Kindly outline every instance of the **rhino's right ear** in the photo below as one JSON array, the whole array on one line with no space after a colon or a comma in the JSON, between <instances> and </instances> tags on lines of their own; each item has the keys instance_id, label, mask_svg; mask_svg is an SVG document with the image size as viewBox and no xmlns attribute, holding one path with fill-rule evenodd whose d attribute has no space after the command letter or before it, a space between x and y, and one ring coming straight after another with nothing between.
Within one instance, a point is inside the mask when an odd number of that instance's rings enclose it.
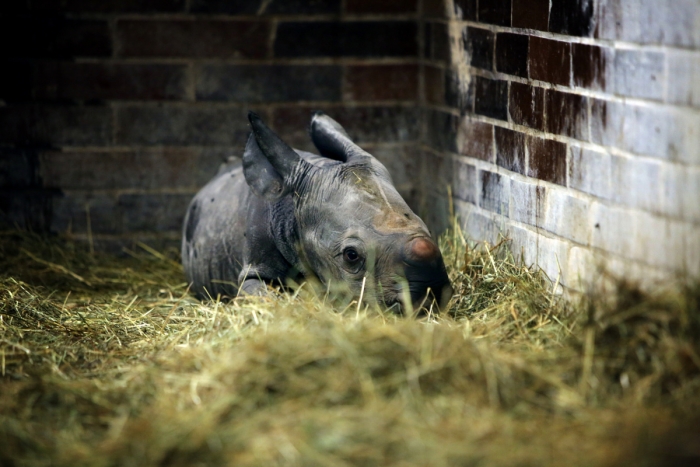
<instances>
[{"instance_id":1,"label":"rhino's right ear","mask_svg":"<svg viewBox=\"0 0 700 467\"><path fill-rule=\"evenodd\" d=\"M310 135L313 142L316 147L323 156L342 162L346 162L352 157L357 154L367 155L367 153L354 143L341 125L336 121L322 112L318 111L313 115L310 126Z\"/></svg>"},{"instance_id":2,"label":"rhino's right ear","mask_svg":"<svg viewBox=\"0 0 700 467\"><path fill-rule=\"evenodd\" d=\"M275 201L288 193L291 189L289 179L296 165L303 162L297 153L279 138L279 136L269 129L255 113L249 112L249 119L252 128L252 132L248 139L243 158L243 167L245 179L254 193L270 201Z\"/></svg>"}]
</instances>

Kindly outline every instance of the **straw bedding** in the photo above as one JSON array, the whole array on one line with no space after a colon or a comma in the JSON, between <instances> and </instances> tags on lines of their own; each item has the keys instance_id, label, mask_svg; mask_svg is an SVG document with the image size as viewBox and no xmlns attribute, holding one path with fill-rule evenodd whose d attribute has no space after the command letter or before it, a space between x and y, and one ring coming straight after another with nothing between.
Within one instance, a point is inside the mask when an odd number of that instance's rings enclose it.
<instances>
[{"instance_id":1,"label":"straw bedding","mask_svg":"<svg viewBox=\"0 0 700 467\"><path fill-rule=\"evenodd\" d=\"M124 258L88 253L84 245L17 232L0 234L0 465L107 465L301 465L489 466L510 465L699 465L700 447L700 286L687 284L649 296L622 284L615 296L588 296L566 301L552 293L553 285L536 268L520 266L508 250L508 243L470 246L456 228L440 240L457 293L448 312L416 319L332 298L306 285L289 293L271 292L271 296L201 303L189 296L175 252L155 252L144 245Z\"/></svg>"}]
</instances>

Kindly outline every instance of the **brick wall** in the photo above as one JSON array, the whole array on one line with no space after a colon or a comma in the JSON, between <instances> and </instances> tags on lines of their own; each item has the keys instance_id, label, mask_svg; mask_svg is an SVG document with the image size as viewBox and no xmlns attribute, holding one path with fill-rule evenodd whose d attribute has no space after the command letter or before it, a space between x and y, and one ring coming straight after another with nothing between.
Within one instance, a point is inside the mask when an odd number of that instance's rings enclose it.
<instances>
[{"instance_id":1,"label":"brick wall","mask_svg":"<svg viewBox=\"0 0 700 467\"><path fill-rule=\"evenodd\" d=\"M446 186L451 183L453 208L470 237L495 242L501 232L512 239L515 250L522 253L526 263L539 263L552 279L579 290L600 279L599 268L648 286L686 274L700 277L700 29L700 3L695 0L447 0L443 6L438 4L423 18L426 41L440 47L424 54L426 112L425 159L429 172L425 201L432 209L431 223L444 226L449 208Z\"/></svg>"},{"instance_id":2,"label":"brick wall","mask_svg":"<svg viewBox=\"0 0 700 467\"><path fill-rule=\"evenodd\" d=\"M417 159L421 137L418 6L416 0L383 1L355 0L18 0L0 5L0 100L0 226L14 225L69 234L80 241L90 239L96 248L118 249L137 240L161 246L179 244L181 218L192 195L215 174L224 157L241 156L247 133L247 109L254 109L295 146L310 149L306 129L312 110L321 109L336 117L356 140L390 166L403 195L415 201L417 192L408 169Z\"/></svg>"}]
</instances>

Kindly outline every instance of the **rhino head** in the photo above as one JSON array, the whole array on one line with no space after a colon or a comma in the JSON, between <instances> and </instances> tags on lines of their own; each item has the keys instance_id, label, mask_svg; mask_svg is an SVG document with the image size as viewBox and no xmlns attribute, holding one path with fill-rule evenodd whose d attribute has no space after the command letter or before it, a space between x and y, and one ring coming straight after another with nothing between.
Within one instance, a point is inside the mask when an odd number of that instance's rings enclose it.
<instances>
[{"instance_id":1,"label":"rhino head","mask_svg":"<svg viewBox=\"0 0 700 467\"><path fill-rule=\"evenodd\" d=\"M303 275L316 277L323 284L343 284L356 298L360 295L388 306L406 307L409 299L413 309L435 302L443 308L453 294L440 250L425 224L408 206L396 190L384 165L353 142L337 122L320 112L315 114L310 125L311 138L326 160L321 165L304 159L265 125L257 115L251 112L249 116L252 132L243 160L244 175L253 192L271 202L275 202L288 195L293 198L294 228L293 248Z\"/></svg>"}]
</instances>

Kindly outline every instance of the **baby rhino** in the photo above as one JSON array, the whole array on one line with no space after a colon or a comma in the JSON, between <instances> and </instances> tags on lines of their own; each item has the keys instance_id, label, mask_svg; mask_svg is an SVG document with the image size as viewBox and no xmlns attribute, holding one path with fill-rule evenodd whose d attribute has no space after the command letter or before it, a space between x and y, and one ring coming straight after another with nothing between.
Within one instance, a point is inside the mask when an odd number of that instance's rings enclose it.
<instances>
[{"instance_id":1,"label":"baby rhino","mask_svg":"<svg viewBox=\"0 0 700 467\"><path fill-rule=\"evenodd\" d=\"M402 310L408 308L428 307L434 301L443 308L450 298L452 291L440 251L422 220L412 212L393 186L388 170L377 159L354 144L339 123L320 112L313 116L310 127L311 139L322 156L292 149L251 111L248 117L252 128L241 163L220 173L197 194L189 206L184 225L182 257L185 272L195 294L201 298L262 293L268 283L282 283L293 277L315 278L333 291L339 287L353 296Z\"/></svg>"}]
</instances>

